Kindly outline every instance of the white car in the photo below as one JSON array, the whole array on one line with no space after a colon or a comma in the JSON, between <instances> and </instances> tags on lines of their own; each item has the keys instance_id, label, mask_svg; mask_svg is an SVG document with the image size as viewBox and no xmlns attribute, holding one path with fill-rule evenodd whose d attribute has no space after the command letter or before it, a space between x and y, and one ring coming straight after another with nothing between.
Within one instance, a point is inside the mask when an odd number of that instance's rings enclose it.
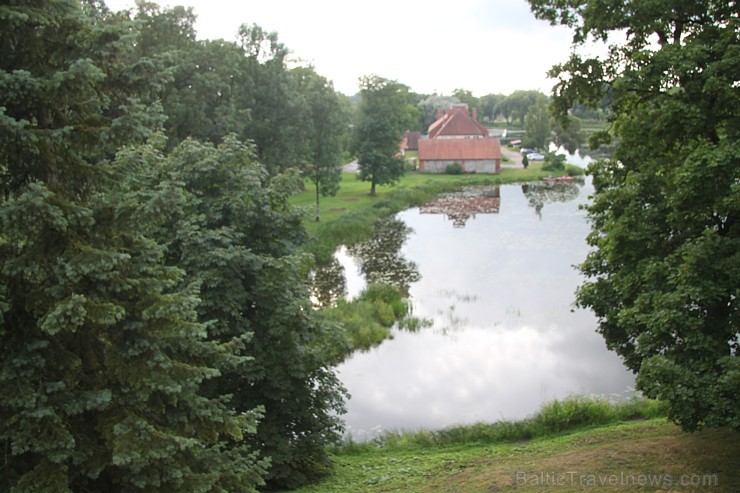
<instances>
[{"instance_id":1,"label":"white car","mask_svg":"<svg viewBox=\"0 0 740 493\"><path fill-rule=\"evenodd\" d=\"M540 161L545 159L545 156L541 154L536 152L534 152L527 154L528 161Z\"/></svg>"}]
</instances>

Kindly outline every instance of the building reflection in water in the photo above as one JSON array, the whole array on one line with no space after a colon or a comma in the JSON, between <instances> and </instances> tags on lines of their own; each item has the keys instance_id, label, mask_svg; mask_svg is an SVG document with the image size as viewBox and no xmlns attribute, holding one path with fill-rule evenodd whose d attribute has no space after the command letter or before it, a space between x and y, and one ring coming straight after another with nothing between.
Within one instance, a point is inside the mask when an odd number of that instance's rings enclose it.
<instances>
[{"instance_id":1,"label":"building reflection in water","mask_svg":"<svg viewBox=\"0 0 740 493\"><path fill-rule=\"evenodd\" d=\"M470 187L458 192L443 194L421 206L420 213L425 214L443 214L452 221L455 228L463 228L470 217L475 218L477 214L499 214L501 200L499 187Z\"/></svg>"}]
</instances>

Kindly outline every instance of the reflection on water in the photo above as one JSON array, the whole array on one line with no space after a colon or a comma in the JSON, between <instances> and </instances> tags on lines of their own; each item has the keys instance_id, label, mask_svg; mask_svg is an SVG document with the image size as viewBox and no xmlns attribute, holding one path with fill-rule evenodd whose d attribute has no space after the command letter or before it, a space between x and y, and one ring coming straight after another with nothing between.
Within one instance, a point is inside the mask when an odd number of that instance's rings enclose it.
<instances>
[{"instance_id":1,"label":"reflection on water","mask_svg":"<svg viewBox=\"0 0 740 493\"><path fill-rule=\"evenodd\" d=\"M368 284L379 283L391 284L399 289L404 296L408 296L410 284L418 281L420 277L416 264L407 260L401 253L401 248L412 231L404 222L396 218L392 217L380 220L376 223L374 234L370 240L359 243L348 248L348 253L354 257L361 273Z\"/></svg>"},{"instance_id":2,"label":"reflection on water","mask_svg":"<svg viewBox=\"0 0 740 493\"><path fill-rule=\"evenodd\" d=\"M536 214L541 218L544 205L548 203L561 202L568 202L577 199L579 194L579 186L573 182L534 182L521 185L521 189L528 201L529 206L535 209Z\"/></svg>"},{"instance_id":3,"label":"reflection on water","mask_svg":"<svg viewBox=\"0 0 740 493\"><path fill-rule=\"evenodd\" d=\"M381 246L381 239L375 242L404 272L415 316L433 321L432 326L414 333L396 331L393 338L366 353L354 355L338 368L339 376L351 394L345 420L352 435L361 441L380 429L438 428L459 423L522 418L537 411L543 402L575 393L617 395L634 385L634 379L614 353L607 351L602 337L595 332L596 322L591 312L573 308L574 290L582 280L573 266L581 262L589 250L584 238L590 232L579 204L585 203L593 189L588 181L584 184L510 185L500 187L498 213L470 215L463 228L450 228L445 215L424 213L420 207L398 213L391 229L406 231ZM350 286L365 272L378 272L366 246L355 251L359 258L343 256Z\"/></svg>"},{"instance_id":4,"label":"reflection on water","mask_svg":"<svg viewBox=\"0 0 740 493\"><path fill-rule=\"evenodd\" d=\"M420 277L416 264L406 259L401 252L402 247L412 230L402 220L392 217L380 220L376 223L373 237L348 248L342 246L330 263L317 265L309 280L312 297L316 306L329 306L342 298L352 299L358 295L367 284L378 283L390 284L398 288L404 296L409 296L409 285L418 281Z\"/></svg>"},{"instance_id":5,"label":"reflection on water","mask_svg":"<svg viewBox=\"0 0 740 493\"><path fill-rule=\"evenodd\" d=\"M309 286L311 297L314 304L319 307L325 307L330 306L340 299L347 297L347 279L344 268L337 258L333 257L328 263L319 264L310 275Z\"/></svg>"},{"instance_id":6,"label":"reflection on water","mask_svg":"<svg viewBox=\"0 0 740 493\"><path fill-rule=\"evenodd\" d=\"M468 219L475 218L477 214L498 214L500 207L500 187L469 187L459 192L442 194L419 208L421 214L442 214L453 222L453 227L458 228L464 227Z\"/></svg>"}]
</instances>

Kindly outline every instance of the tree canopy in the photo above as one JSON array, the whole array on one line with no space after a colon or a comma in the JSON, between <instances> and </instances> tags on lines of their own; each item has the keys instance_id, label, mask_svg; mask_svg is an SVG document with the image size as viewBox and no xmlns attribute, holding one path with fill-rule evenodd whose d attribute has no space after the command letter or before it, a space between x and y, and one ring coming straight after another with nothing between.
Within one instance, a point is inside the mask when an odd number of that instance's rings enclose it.
<instances>
[{"instance_id":1,"label":"tree canopy","mask_svg":"<svg viewBox=\"0 0 740 493\"><path fill-rule=\"evenodd\" d=\"M237 365L240 357L218 341L207 339L207 327L196 318L199 300L197 284L186 282L183 269L163 263L163 248L145 234L133 217L137 206L122 199L116 189L122 178L108 160L118 144L137 143L136 139L117 140L114 136L153 136L162 118L149 118L148 109L137 103L137 84L113 85L127 72L136 79L124 33L133 27L122 17L107 20L82 16L77 1L59 0L34 6L12 5L0 19L3 56L0 67L0 134L0 163L3 178L0 199L0 389L0 438L5 443L0 464L2 488L8 491L147 491L166 489L181 491L253 491L262 481L267 464L243 438L255 430L259 413L252 409L239 414L222 399L212 399L201 394L204 383L218 375L217 365L227 361ZM105 63L116 53L115 63Z\"/></svg>"},{"instance_id":2,"label":"tree canopy","mask_svg":"<svg viewBox=\"0 0 740 493\"><path fill-rule=\"evenodd\" d=\"M603 58L582 58L575 49L569 60L552 68L551 75L559 79L554 91L554 108L562 121L575 103L587 103L596 108L607 96L610 100L610 129L592 139L594 145L613 138L617 144L613 156L590 166L596 193L587 210L593 229L588 241L594 249L580 268L588 278L576 295L578 304L593 309L608 347L620 354L628 367L637 373L637 388L650 397L669 401L671 417L689 431L704 426L740 426L740 375L737 302L740 283L740 242L738 220L740 213L738 146L740 93L737 82L740 65L736 3L712 0L674 2L666 0L613 2L604 0L529 0L536 16L573 28L575 46L591 39L610 40L610 54Z\"/></svg>"},{"instance_id":3,"label":"tree canopy","mask_svg":"<svg viewBox=\"0 0 740 493\"><path fill-rule=\"evenodd\" d=\"M547 105L547 99L544 95L540 95L532 106L528 110L525 116L525 130L524 145L527 147L532 147L539 150L545 150L549 144L552 135L550 121L550 116Z\"/></svg>"},{"instance_id":4,"label":"tree canopy","mask_svg":"<svg viewBox=\"0 0 740 493\"><path fill-rule=\"evenodd\" d=\"M254 491L259 487L287 488L301 484L327 471L326 445L339 437L344 395L332 369L346 342L342 332L311 309L304 279L308 259L297 252L307 236L301 225L302 213L286 201L301 182L297 170L282 172L309 159L335 165L340 144L310 130L324 122L315 110L336 97L330 84L307 68L286 69L276 37L253 26L242 30L240 43L196 41L193 12L183 8L164 9L142 1L134 13L108 11L103 3L52 0L6 4L0 17L0 305L0 441L0 489L10 491ZM253 115L274 115L285 128L274 133ZM327 133L342 128L340 112L328 125Z\"/></svg>"},{"instance_id":5,"label":"tree canopy","mask_svg":"<svg viewBox=\"0 0 740 493\"><path fill-rule=\"evenodd\" d=\"M371 182L371 195L375 195L377 185L391 184L397 181L405 172L403 159L400 155L400 145L404 132L414 125L417 109L409 103L408 86L374 75L361 78L361 101L358 113L358 121L355 131L355 149L358 159L360 180Z\"/></svg>"}]
</instances>

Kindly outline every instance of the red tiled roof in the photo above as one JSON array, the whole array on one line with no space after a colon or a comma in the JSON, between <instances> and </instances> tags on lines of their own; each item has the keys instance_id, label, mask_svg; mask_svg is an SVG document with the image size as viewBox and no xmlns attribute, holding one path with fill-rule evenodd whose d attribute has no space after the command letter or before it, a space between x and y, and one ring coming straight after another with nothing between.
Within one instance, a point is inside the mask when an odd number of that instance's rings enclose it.
<instances>
[{"instance_id":1,"label":"red tiled roof","mask_svg":"<svg viewBox=\"0 0 740 493\"><path fill-rule=\"evenodd\" d=\"M488 130L469 115L467 107L461 106L453 106L446 114L431 124L428 130L429 139L434 139L440 136L455 136L472 135L487 137L489 136Z\"/></svg>"},{"instance_id":2,"label":"red tiled roof","mask_svg":"<svg viewBox=\"0 0 740 493\"><path fill-rule=\"evenodd\" d=\"M425 139L419 140L419 161L436 160L470 160L501 159L501 152L499 139L494 138L476 138L472 139Z\"/></svg>"},{"instance_id":3,"label":"red tiled roof","mask_svg":"<svg viewBox=\"0 0 740 493\"><path fill-rule=\"evenodd\" d=\"M410 149L414 149L412 150L418 149L418 141L420 140L421 134L421 133L417 131L415 132L409 132L407 136L407 148Z\"/></svg>"}]
</instances>

